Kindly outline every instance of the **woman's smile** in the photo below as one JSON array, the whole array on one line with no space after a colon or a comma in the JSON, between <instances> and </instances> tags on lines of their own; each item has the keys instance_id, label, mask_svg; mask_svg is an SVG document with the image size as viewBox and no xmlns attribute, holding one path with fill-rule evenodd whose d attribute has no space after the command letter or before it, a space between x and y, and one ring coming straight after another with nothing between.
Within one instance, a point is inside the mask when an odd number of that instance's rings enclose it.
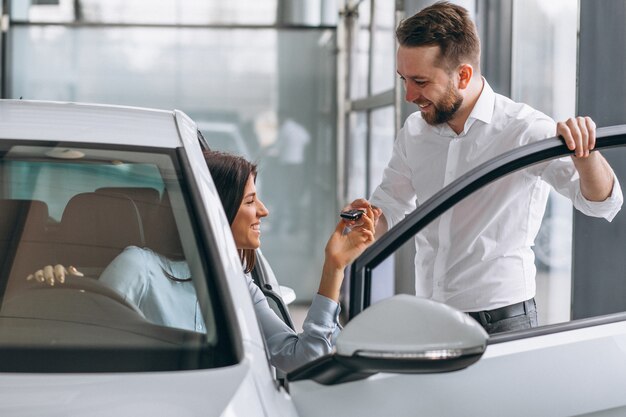
<instances>
[{"instance_id":1,"label":"woman's smile","mask_svg":"<svg viewBox=\"0 0 626 417\"><path fill-rule=\"evenodd\" d=\"M257 195L254 177L250 176L244 190L244 196L231 227L235 241L237 249L256 249L260 247L261 223L260 219L267 216L269 212Z\"/></svg>"}]
</instances>

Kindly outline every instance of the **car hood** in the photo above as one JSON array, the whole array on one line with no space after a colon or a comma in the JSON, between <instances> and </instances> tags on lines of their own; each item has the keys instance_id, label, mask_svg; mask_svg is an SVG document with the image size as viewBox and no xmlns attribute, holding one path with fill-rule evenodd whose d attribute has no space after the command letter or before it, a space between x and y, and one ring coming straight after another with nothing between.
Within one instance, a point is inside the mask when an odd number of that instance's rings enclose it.
<instances>
[{"instance_id":1,"label":"car hood","mask_svg":"<svg viewBox=\"0 0 626 417\"><path fill-rule=\"evenodd\" d=\"M94 374L0 374L0 415L16 417L36 416L67 417L131 416L170 417L239 415L252 416L263 416L263 407L259 400L248 362L244 360L239 365L208 370L142 373Z\"/></svg>"}]
</instances>

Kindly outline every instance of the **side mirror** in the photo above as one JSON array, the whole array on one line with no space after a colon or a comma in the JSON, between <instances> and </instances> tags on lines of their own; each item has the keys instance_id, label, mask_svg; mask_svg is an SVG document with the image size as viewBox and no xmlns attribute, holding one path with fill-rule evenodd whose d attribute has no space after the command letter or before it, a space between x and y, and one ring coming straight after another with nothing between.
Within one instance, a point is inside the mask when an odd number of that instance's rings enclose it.
<instances>
[{"instance_id":1,"label":"side mirror","mask_svg":"<svg viewBox=\"0 0 626 417\"><path fill-rule=\"evenodd\" d=\"M337 340L335 352L310 363L289 373L287 379L291 381L310 379L328 385L362 379L379 372L398 373L424 373L447 372L463 369L476 362L485 351L488 335L480 325L467 315L449 306L433 301L408 295L397 295L372 305L347 324Z\"/></svg>"}]
</instances>

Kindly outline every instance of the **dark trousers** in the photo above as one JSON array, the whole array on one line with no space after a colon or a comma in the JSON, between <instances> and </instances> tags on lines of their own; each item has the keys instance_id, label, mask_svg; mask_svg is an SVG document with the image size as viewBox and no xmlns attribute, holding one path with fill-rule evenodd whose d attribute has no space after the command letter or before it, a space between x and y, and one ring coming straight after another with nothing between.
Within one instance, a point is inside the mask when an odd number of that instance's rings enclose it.
<instances>
[{"instance_id":1,"label":"dark trousers","mask_svg":"<svg viewBox=\"0 0 626 417\"><path fill-rule=\"evenodd\" d=\"M482 325L485 330L490 334L532 328L538 326L536 304L534 298L529 300L500 308L492 310L476 312L471 312L467 313L478 322Z\"/></svg>"}]
</instances>

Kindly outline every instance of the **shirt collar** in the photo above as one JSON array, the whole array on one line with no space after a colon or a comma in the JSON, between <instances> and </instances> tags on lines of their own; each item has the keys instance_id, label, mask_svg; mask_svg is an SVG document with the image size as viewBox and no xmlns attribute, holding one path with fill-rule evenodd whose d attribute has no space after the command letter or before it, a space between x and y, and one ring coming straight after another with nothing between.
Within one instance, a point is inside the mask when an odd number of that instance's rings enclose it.
<instances>
[{"instance_id":1,"label":"shirt collar","mask_svg":"<svg viewBox=\"0 0 626 417\"><path fill-rule=\"evenodd\" d=\"M495 94L494 92L486 80L482 77L483 83L483 88L479 97L465 123L463 131L458 135L445 123L431 127L438 135L453 138L464 137L476 120L480 120L486 124L490 124L494 113L495 98Z\"/></svg>"},{"instance_id":2,"label":"shirt collar","mask_svg":"<svg viewBox=\"0 0 626 417\"><path fill-rule=\"evenodd\" d=\"M495 100L495 94L494 92L486 80L482 77L483 83L483 88L481 93L468 118L468 122L471 119L481 120L483 123L490 124L493 116Z\"/></svg>"}]
</instances>

